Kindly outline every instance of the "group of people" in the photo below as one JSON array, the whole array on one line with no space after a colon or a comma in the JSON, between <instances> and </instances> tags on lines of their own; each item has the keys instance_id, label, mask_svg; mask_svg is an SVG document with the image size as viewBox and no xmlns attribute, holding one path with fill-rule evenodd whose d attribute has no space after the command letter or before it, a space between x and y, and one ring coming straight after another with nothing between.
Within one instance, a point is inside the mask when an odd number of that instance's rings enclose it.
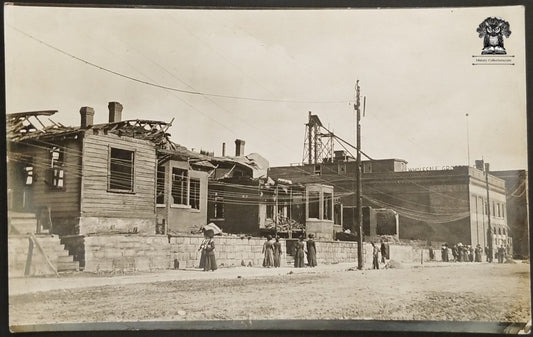
<instances>
[{"instance_id":1,"label":"group of people","mask_svg":"<svg viewBox=\"0 0 533 337\"><path fill-rule=\"evenodd\" d=\"M492 262L492 249L489 249L489 247L482 248L480 244L477 244L475 248L470 245L464 245L460 243L454 245L450 248L446 242L441 248L441 258L443 262L482 262L482 255L485 251L487 262ZM498 247L495 253L497 259L499 263L503 263L506 255L506 249L502 246ZM450 250L451 252L451 258L450 255Z\"/></svg>"},{"instance_id":2,"label":"group of people","mask_svg":"<svg viewBox=\"0 0 533 337\"><path fill-rule=\"evenodd\" d=\"M308 266L313 267L317 266L316 249L316 245L314 239L314 234L309 234L309 238L304 243L304 237L300 235L298 242L296 243L294 255L294 267L299 268L305 267L305 256L307 255ZM205 271L213 271L217 269L217 265L215 255L215 243L213 239L215 233L211 230L204 231L204 239L197 250L201 252L199 267ZM269 268L272 267L280 267L281 265L282 246L279 240L279 236L274 239L269 234L266 241L263 245L262 253L264 254L263 267Z\"/></svg>"},{"instance_id":3,"label":"group of people","mask_svg":"<svg viewBox=\"0 0 533 337\"><path fill-rule=\"evenodd\" d=\"M280 262L281 258L282 250L281 244L277 236L274 241L271 235L267 235L267 241L263 245L262 253L264 254L263 267L269 268L272 267L280 267Z\"/></svg>"},{"instance_id":4,"label":"group of people","mask_svg":"<svg viewBox=\"0 0 533 337\"><path fill-rule=\"evenodd\" d=\"M314 234L309 234L308 239L304 243L304 237L300 236L294 248L294 268L300 268L305 267L305 256L307 255L308 266L313 267L317 266L316 251L316 245L314 239ZM268 235L262 251L264 255L263 263L263 267L269 268L272 267L280 267L280 264L282 252L282 247L277 236L273 242L272 236Z\"/></svg>"}]
</instances>

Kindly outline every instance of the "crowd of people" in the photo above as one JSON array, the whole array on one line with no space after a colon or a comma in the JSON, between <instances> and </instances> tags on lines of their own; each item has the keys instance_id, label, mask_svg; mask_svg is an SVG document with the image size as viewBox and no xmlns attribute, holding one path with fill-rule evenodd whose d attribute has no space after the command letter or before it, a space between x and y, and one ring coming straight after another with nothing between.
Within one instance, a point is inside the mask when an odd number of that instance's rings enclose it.
<instances>
[{"instance_id":1,"label":"crowd of people","mask_svg":"<svg viewBox=\"0 0 533 337\"><path fill-rule=\"evenodd\" d=\"M448 243L444 243L441 248L441 260L444 262L482 262L482 256L485 252L487 262L493 262L493 250L488 247L482 248L480 244L477 244L475 248L471 245L464 245L460 242L449 247ZM498 260L499 263L504 263L506 256L506 248L502 245L494 250L494 258Z\"/></svg>"},{"instance_id":2,"label":"crowd of people","mask_svg":"<svg viewBox=\"0 0 533 337\"><path fill-rule=\"evenodd\" d=\"M299 268L306 267L305 258L307 255L307 266L312 267L317 267L316 246L314 239L314 234L309 234L308 239L304 242L304 237L300 236L294 248L294 267ZM197 250L201 252L199 266L199 268L205 271L213 271L217 269L217 265L215 255L215 250L214 233L211 229L204 231L204 239ZM281 266L281 257L283 253L281 244L278 237L274 238L270 235L268 235L263 245L262 252L264 256L262 266L268 268L272 267L276 268Z\"/></svg>"},{"instance_id":3,"label":"crowd of people","mask_svg":"<svg viewBox=\"0 0 533 337\"><path fill-rule=\"evenodd\" d=\"M443 244L441 248L441 260L444 262L482 262L482 256L485 252L487 262L492 262L494 257L500 263L505 263L507 249L502 244L494 250L488 247L482 248L480 244L474 247L470 245L464 245L460 242L450 247L447 242ZM314 240L314 234L309 234L308 239L304 241L304 236L300 236L294 247L294 268L302 268L306 266L306 259L309 267L317 267L317 253L316 244ZM205 271L213 271L217 269L215 254L214 232L211 230L204 231L204 238L198 250L201 251L200 263L199 267ZM268 235L262 249L263 259L263 267L268 268L272 267L276 268L281 266L282 246L278 237L273 238L271 235ZM388 251L387 246L382 239L380 247L377 243L372 242L373 269L379 269L380 262L385 263L388 256ZM434 260L434 251L430 247L430 259Z\"/></svg>"}]
</instances>

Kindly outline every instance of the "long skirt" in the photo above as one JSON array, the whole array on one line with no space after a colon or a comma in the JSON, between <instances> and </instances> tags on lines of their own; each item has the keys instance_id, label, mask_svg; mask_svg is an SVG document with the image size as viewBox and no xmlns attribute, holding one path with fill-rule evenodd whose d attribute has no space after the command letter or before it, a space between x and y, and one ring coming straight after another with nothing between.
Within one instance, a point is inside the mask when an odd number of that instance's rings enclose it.
<instances>
[{"instance_id":1,"label":"long skirt","mask_svg":"<svg viewBox=\"0 0 533 337\"><path fill-rule=\"evenodd\" d=\"M204 271L208 271L211 270L213 271L217 269L216 259L214 254L206 254L205 264L204 269Z\"/></svg>"},{"instance_id":2,"label":"long skirt","mask_svg":"<svg viewBox=\"0 0 533 337\"><path fill-rule=\"evenodd\" d=\"M314 267L317 266L316 254L316 250L313 248L312 248L308 250L307 258L308 260L308 264L310 267Z\"/></svg>"},{"instance_id":3,"label":"long skirt","mask_svg":"<svg viewBox=\"0 0 533 337\"><path fill-rule=\"evenodd\" d=\"M274 267L280 267L281 254L277 251L275 250L273 255L274 261Z\"/></svg>"},{"instance_id":4,"label":"long skirt","mask_svg":"<svg viewBox=\"0 0 533 337\"><path fill-rule=\"evenodd\" d=\"M305 266L304 257L304 251L302 250L297 250L296 255L295 253L294 266L296 268L301 268Z\"/></svg>"},{"instance_id":5,"label":"long skirt","mask_svg":"<svg viewBox=\"0 0 533 337\"><path fill-rule=\"evenodd\" d=\"M263 267L270 267L274 266L274 262L273 249L269 248L267 248L264 254Z\"/></svg>"},{"instance_id":6,"label":"long skirt","mask_svg":"<svg viewBox=\"0 0 533 337\"><path fill-rule=\"evenodd\" d=\"M199 263L199 267L200 269L204 269L205 268L206 258L206 254L204 250L202 250L201 253L200 261Z\"/></svg>"}]
</instances>

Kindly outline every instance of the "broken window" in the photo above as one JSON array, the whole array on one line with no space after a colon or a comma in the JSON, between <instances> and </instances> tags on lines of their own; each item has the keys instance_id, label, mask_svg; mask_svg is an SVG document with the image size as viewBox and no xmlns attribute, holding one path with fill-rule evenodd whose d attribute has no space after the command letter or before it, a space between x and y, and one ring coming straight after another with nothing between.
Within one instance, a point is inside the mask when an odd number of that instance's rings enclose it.
<instances>
[{"instance_id":1,"label":"broken window","mask_svg":"<svg viewBox=\"0 0 533 337\"><path fill-rule=\"evenodd\" d=\"M178 205L187 205L187 200L188 192L187 194L188 176L188 171L183 169L176 168L172 168L172 190L173 204Z\"/></svg>"},{"instance_id":2,"label":"broken window","mask_svg":"<svg viewBox=\"0 0 533 337\"><path fill-rule=\"evenodd\" d=\"M218 195L215 191L214 204L214 218L215 218L219 219L224 218L224 200L222 196L218 196Z\"/></svg>"},{"instance_id":3,"label":"broken window","mask_svg":"<svg viewBox=\"0 0 533 337\"><path fill-rule=\"evenodd\" d=\"M109 189L113 191L133 192L134 182L134 152L132 151L115 148L111 148L110 156Z\"/></svg>"},{"instance_id":4,"label":"broken window","mask_svg":"<svg viewBox=\"0 0 533 337\"><path fill-rule=\"evenodd\" d=\"M50 151L50 187L57 189L64 189L64 149L57 146L53 146Z\"/></svg>"},{"instance_id":5,"label":"broken window","mask_svg":"<svg viewBox=\"0 0 533 337\"><path fill-rule=\"evenodd\" d=\"M191 178L190 181L189 201L189 205L194 209L200 209L200 180Z\"/></svg>"},{"instance_id":6,"label":"broken window","mask_svg":"<svg viewBox=\"0 0 533 337\"><path fill-rule=\"evenodd\" d=\"M309 193L308 208L309 212L308 213L308 218L314 218L319 219L319 211L320 195L318 191L310 191Z\"/></svg>"},{"instance_id":7,"label":"broken window","mask_svg":"<svg viewBox=\"0 0 533 337\"><path fill-rule=\"evenodd\" d=\"M332 220L332 199L333 201L332 194L330 193L324 193L323 206L323 219L328 220Z\"/></svg>"},{"instance_id":8,"label":"broken window","mask_svg":"<svg viewBox=\"0 0 533 337\"><path fill-rule=\"evenodd\" d=\"M165 167L161 165L158 165L157 170L156 200L156 204L164 204L165 202L164 196L165 186Z\"/></svg>"},{"instance_id":9,"label":"broken window","mask_svg":"<svg viewBox=\"0 0 533 337\"><path fill-rule=\"evenodd\" d=\"M34 178L34 173L33 164L30 162L26 162L23 169L25 185L27 185L28 186L33 184Z\"/></svg>"}]
</instances>

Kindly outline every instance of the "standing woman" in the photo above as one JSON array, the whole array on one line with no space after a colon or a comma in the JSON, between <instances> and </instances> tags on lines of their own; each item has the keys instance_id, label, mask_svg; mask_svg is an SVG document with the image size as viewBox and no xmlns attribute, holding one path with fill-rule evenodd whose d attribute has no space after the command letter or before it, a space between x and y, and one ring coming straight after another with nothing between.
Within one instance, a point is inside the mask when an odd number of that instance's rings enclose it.
<instances>
[{"instance_id":1,"label":"standing woman","mask_svg":"<svg viewBox=\"0 0 533 337\"><path fill-rule=\"evenodd\" d=\"M300 236L295 248L294 267L297 268L301 268L305 266L304 257L304 250L305 244L303 241L303 236Z\"/></svg>"},{"instance_id":2,"label":"standing woman","mask_svg":"<svg viewBox=\"0 0 533 337\"><path fill-rule=\"evenodd\" d=\"M380 250L374 242L370 243L372 244L373 264L373 269L379 269L379 254Z\"/></svg>"},{"instance_id":3,"label":"standing woman","mask_svg":"<svg viewBox=\"0 0 533 337\"><path fill-rule=\"evenodd\" d=\"M209 238L205 248L205 262L204 271L208 271L211 270L213 271L217 269L217 267L214 249L215 249L215 244L213 238L215 233L211 230L207 230L206 234Z\"/></svg>"},{"instance_id":4,"label":"standing woman","mask_svg":"<svg viewBox=\"0 0 533 337\"><path fill-rule=\"evenodd\" d=\"M205 268L206 256L206 248L208 241L209 243L209 238L206 232L204 232L204 239L198 249L201 253L200 261L199 266L200 269L204 269Z\"/></svg>"},{"instance_id":5,"label":"standing woman","mask_svg":"<svg viewBox=\"0 0 533 337\"><path fill-rule=\"evenodd\" d=\"M314 235L313 233L309 234L309 238L307 241L307 254L308 264L311 268L317 266L316 253L316 247L314 239L313 241Z\"/></svg>"},{"instance_id":6,"label":"standing woman","mask_svg":"<svg viewBox=\"0 0 533 337\"><path fill-rule=\"evenodd\" d=\"M273 245L274 266L275 267L280 267L280 262L282 253L282 249L281 244L279 241L279 237L276 237L275 241Z\"/></svg>"},{"instance_id":7,"label":"standing woman","mask_svg":"<svg viewBox=\"0 0 533 337\"><path fill-rule=\"evenodd\" d=\"M263 267L265 267L269 268L274 266L274 246L272 241L272 237L271 235L267 235L267 240L264 244L263 246L262 253L264 253Z\"/></svg>"}]
</instances>

